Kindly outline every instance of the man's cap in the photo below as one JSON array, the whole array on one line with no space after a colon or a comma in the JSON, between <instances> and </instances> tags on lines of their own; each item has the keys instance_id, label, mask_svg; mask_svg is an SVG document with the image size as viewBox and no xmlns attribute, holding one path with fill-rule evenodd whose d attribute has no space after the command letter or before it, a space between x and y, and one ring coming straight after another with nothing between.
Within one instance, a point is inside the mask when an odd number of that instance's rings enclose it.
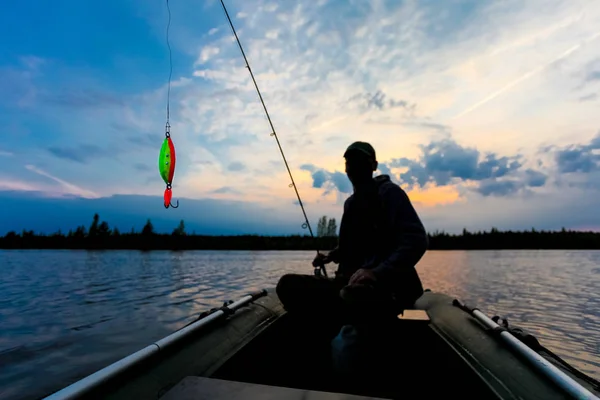
<instances>
[{"instance_id":1,"label":"man's cap","mask_svg":"<svg viewBox=\"0 0 600 400\"><path fill-rule=\"evenodd\" d=\"M376 160L376 153L374 149L369 143L365 142L358 141L353 143L345 150L344 157L346 157L347 156L349 152L353 152L355 151L360 152L366 155L374 160Z\"/></svg>"}]
</instances>

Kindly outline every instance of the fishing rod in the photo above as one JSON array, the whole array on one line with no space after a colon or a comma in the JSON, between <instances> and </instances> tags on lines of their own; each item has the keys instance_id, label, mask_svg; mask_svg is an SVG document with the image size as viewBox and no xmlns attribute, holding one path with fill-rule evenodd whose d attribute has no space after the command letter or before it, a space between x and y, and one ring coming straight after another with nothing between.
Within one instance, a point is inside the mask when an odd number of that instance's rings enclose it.
<instances>
[{"instance_id":1,"label":"fishing rod","mask_svg":"<svg viewBox=\"0 0 600 400\"><path fill-rule=\"evenodd\" d=\"M248 70L257 92L272 131L271 134L276 140L279 149L285 165L291 180L289 187L293 187L303 214L305 221L302 225L303 230L304 229L308 228L310 234L315 244L317 255L320 254L317 241L314 235L301 198L290 169L277 134L271 119L259 88L243 48L233 24L223 0L220 1L228 21L236 40L243 57ZM321 272L327 277L327 273L323 262L319 266L320 270L315 268L315 274L319 276Z\"/></svg>"}]
</instances>

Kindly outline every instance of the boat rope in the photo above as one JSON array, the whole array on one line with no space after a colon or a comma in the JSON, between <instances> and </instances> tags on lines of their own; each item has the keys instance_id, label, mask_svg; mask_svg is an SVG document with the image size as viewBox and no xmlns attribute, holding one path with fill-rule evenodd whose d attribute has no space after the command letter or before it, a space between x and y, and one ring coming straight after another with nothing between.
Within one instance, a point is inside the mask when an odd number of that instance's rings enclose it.
<instances>
[{"instance_id":1,"label":"boat rope","mask_svg":"<svg viewBox=\"0 0 600 400\"><path fill-rule=\"evenodd\" d=\"M294 189L295 193L304 216L304 222L302 225L303 230L308 228L311 237L315 244L317 254L319 254L318 244L313 232L297 187L277 134L263 98L251 68L239 38L233 24L223 0L220 0L226 17L229 23L231 29L234 35L246 65L259 97L271 129L271 134L275 139L287 170L291 180L289 187ZM324 264L322 264L315 270L315 274L319 275L321 272L327 277L327 273Z\"/></svg>"}]
</instances>

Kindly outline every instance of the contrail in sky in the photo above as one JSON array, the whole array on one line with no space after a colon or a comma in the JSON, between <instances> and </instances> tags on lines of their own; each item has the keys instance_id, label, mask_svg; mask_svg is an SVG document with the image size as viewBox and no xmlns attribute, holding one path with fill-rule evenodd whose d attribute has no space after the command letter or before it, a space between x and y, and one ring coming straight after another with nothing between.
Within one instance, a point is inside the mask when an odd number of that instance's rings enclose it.
<instances>
[{"instance_id":1,"label":"contrail in sky","mask_svg":"<svg viewBox=\"0 0 600 400\"><path fill-rule=\"evenodd\" d=\"M32 165L26 165L25 168L31 171L40 175L48 178L58 183L66 189L67 189L69 193L78 195L85 198L99 198L99 195L91 191L87 190L56 177Z\"/></svg>"},{"instance_id":2,"label":"contrail in sky","mask_svg":"<svg viewBox=\"0 0 600 400\"><path fill-rule=\"evenodd\" d=\"M576 45L570 48L554 59L547 63L541 65L527 73L495 92L468 108L451 119L454 120L459 118L471 112L497 97L515 86L537 74L549 66L567 57L578 49L584 44L593 40L600 36L600 32L598 32L591 37L583 42Z\"/></svg>"}]
</instances>

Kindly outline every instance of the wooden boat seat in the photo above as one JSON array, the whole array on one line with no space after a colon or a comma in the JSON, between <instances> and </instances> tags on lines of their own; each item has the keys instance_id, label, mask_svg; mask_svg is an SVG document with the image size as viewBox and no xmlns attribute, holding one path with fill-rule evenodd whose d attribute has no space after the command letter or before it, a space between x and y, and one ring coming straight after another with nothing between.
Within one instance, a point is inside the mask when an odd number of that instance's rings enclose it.
<instances>
[{"instance_id":1,"label":"wooden boat seat","mask_svg":"<svg viewBox=\"0 0 600 400\"><path fill-rule=\"evenodd\" d=\"M188 376L181 381L165 394L161 399L164 400L199 400L203 399L218 400L244 400L248 399L273 400L356 400L379 399L374 397L366 397L355 395L307 390L265 385L209 378L193 376Z\"/></svg>"},{"instance_id":2,"label":"wooden boat seat","mask_svg":"<svg viewBox=\"0 0 600 400\"><path fill-rule=\"evenodd\" d=\"M425 310L413 309L407 309L397 316L398 319L404 322L412 322L421 324L426 325L430 322L430 318Z\"/></svg>"}]
</instances>

